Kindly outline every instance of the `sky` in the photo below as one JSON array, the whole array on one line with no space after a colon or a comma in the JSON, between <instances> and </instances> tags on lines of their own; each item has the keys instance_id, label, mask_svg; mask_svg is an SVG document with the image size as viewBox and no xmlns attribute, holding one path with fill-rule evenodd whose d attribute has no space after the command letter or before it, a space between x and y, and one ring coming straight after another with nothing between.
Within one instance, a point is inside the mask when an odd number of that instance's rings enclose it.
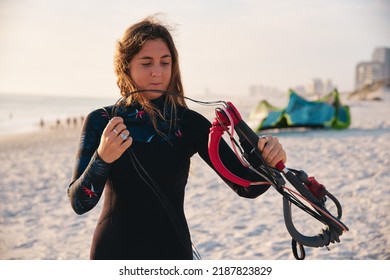
<instances>
[{"instance_id":1,"label":"sky","mask_svg":"<svg viewBox=\"0 0 390 280\"><path fill-rule=\"evenodd\" d=\"M292 87L307 85L313 79L331 80L338 90L346 92L354 89L355 68L358 62L369 61L376 47L390 47L390 0L208 0L107 0L0 0L0 93L13 93L93 97L106 97L119 96L113 65L113 55L116 42L128 26L151 14L160 13L165 22L174 27L173 36L178 49L185 92L187 96L214 95L247 95L252 84L272 87L285 91Z\"/></svg>"}]
</instances>

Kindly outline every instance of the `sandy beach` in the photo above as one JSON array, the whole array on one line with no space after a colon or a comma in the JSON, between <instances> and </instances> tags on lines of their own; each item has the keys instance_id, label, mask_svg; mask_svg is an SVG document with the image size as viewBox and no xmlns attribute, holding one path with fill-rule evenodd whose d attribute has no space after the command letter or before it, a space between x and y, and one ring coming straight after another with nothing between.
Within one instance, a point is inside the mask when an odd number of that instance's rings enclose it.
<instances>
[{"instance_id":1,"label":"sandy beach","mask_svg":"<svg viewBox=\"0 0 390 280\"><path fill-rule=\"evenodd\" d=\"M287 167L304 170L323 184L339 199L343 207L343 221L351 230L341 235L341 242L329 246L330 252L325 248L306 248L306 260L390 260L390 117L390 93L382 101L346 101L351 110L352 124L347 130L315 130L280 132L273 134L279 138L288 154ZM101 209L101 202L95 209L81 216L76 215L71 208L66 193L72 174L75 153L78 142L80 127L45 131L37 133L0 137L0 259L47 260L69 260L88 259L92 234ZM294 260L291 250L291 238L284 225L281 195L271 188L268 192L254 200L242 199L230 190L210 168L195 155L187 189L185 205L193 240L203 259L210 260L252 259L275 260ZM311 217L297 213L295 224L310 236L320 232L322 225L314 222ZM233 100L236 106L245 117L254 106L253 100L243 99ZM212 113L212 108L201 109Z\"/></svg>"}]
</instances>

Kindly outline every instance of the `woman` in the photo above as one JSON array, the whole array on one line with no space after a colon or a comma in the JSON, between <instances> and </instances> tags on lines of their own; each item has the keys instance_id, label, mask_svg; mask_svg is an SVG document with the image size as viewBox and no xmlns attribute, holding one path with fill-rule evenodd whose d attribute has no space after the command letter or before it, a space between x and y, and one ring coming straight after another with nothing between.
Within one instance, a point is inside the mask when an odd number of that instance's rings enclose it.
<instances>
[{"instance_id":1,"label":"woman","mask_svg":"<svg viewBox=\"0 0 390 280\"><path fill-rule=\"evenodd\" d=\"M90 113L84 123L73 178L68 190L68 194L72 207L77 214L85 213L94 207L104 192L104 202L102 212L94 233L90 255L90 259L192 259L191 239L183 208L184 192L188 176L191 156L197 153L212 168L207 149L210 123L206 118L186 107L178 60L178 54L169 30L152 18L147 18L128 28L117 44L114 64L117 77L117 83L123 98L119 105L102 108ZM277 138L269 136L260 138L258 147L266 161L273 167L279 160L286 161L286 155ZM220 147L221 158L225 165L238 176L259 181L259 177L241 164L227 144L223 142ZM228 186L240 196L254 198L265 192L269 188L260 184L245 188L225 180Z\"/></svg>"}]
</instances>

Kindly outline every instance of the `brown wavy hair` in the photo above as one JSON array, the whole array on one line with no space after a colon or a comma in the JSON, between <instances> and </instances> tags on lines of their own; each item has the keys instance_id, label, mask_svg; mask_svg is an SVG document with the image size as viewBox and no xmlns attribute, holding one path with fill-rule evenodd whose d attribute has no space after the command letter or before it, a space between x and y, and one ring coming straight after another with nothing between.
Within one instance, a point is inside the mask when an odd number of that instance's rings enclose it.
<instances>
[{"instance_id":1,"label":"brown wavy hair","mask_svg":"<svg viewBox=\"0 0 390 280\"><path fill-rule=\"evenodd\" d=\"M166 25L162 24L155 15L146 18L132 25L126 29L121 39L117 41L114 57L114 68L117 78L117 84L120 90L120 94L124 97L128 105L138 102L142 105L144 109L149 115L153 124L157 131L156 120L157 115L164 118L166 112L160 112L148 99L143 97L142 93L129 94L140 89L137 87L130 74L130 64L133 58L141 49L144 43L149 40L162 39L166 44L170 52L172 59L171 79L167 89L168 93L173 91L174 95L166 95L165 102L164 111L168 110L171 114L170 121L176 119L177 105L187 108L185 100L180 71L178 53L174 42L170 32L171 28Z\"/></svg>"}]
</instances>

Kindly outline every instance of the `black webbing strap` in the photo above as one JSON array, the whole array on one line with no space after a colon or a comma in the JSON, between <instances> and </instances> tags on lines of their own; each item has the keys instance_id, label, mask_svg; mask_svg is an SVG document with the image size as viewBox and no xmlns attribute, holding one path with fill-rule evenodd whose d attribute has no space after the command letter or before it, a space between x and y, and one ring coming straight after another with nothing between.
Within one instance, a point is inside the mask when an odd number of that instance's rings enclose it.
<instances>
[{"instance_id":1,"label":"black webbing strap","mask_svg":"<svg viewBox=\"0 0 390 280\"><path fill-rule=\"evenodd\" d=\"M291 242L293 254L296 259L299 260L304 260L305 256L305 250L302 244L296 243L298 242L294 239L292 239L292 244ZM300 254L298 254L298 246L299 248Z\"/></svg>"}]
</instances>

